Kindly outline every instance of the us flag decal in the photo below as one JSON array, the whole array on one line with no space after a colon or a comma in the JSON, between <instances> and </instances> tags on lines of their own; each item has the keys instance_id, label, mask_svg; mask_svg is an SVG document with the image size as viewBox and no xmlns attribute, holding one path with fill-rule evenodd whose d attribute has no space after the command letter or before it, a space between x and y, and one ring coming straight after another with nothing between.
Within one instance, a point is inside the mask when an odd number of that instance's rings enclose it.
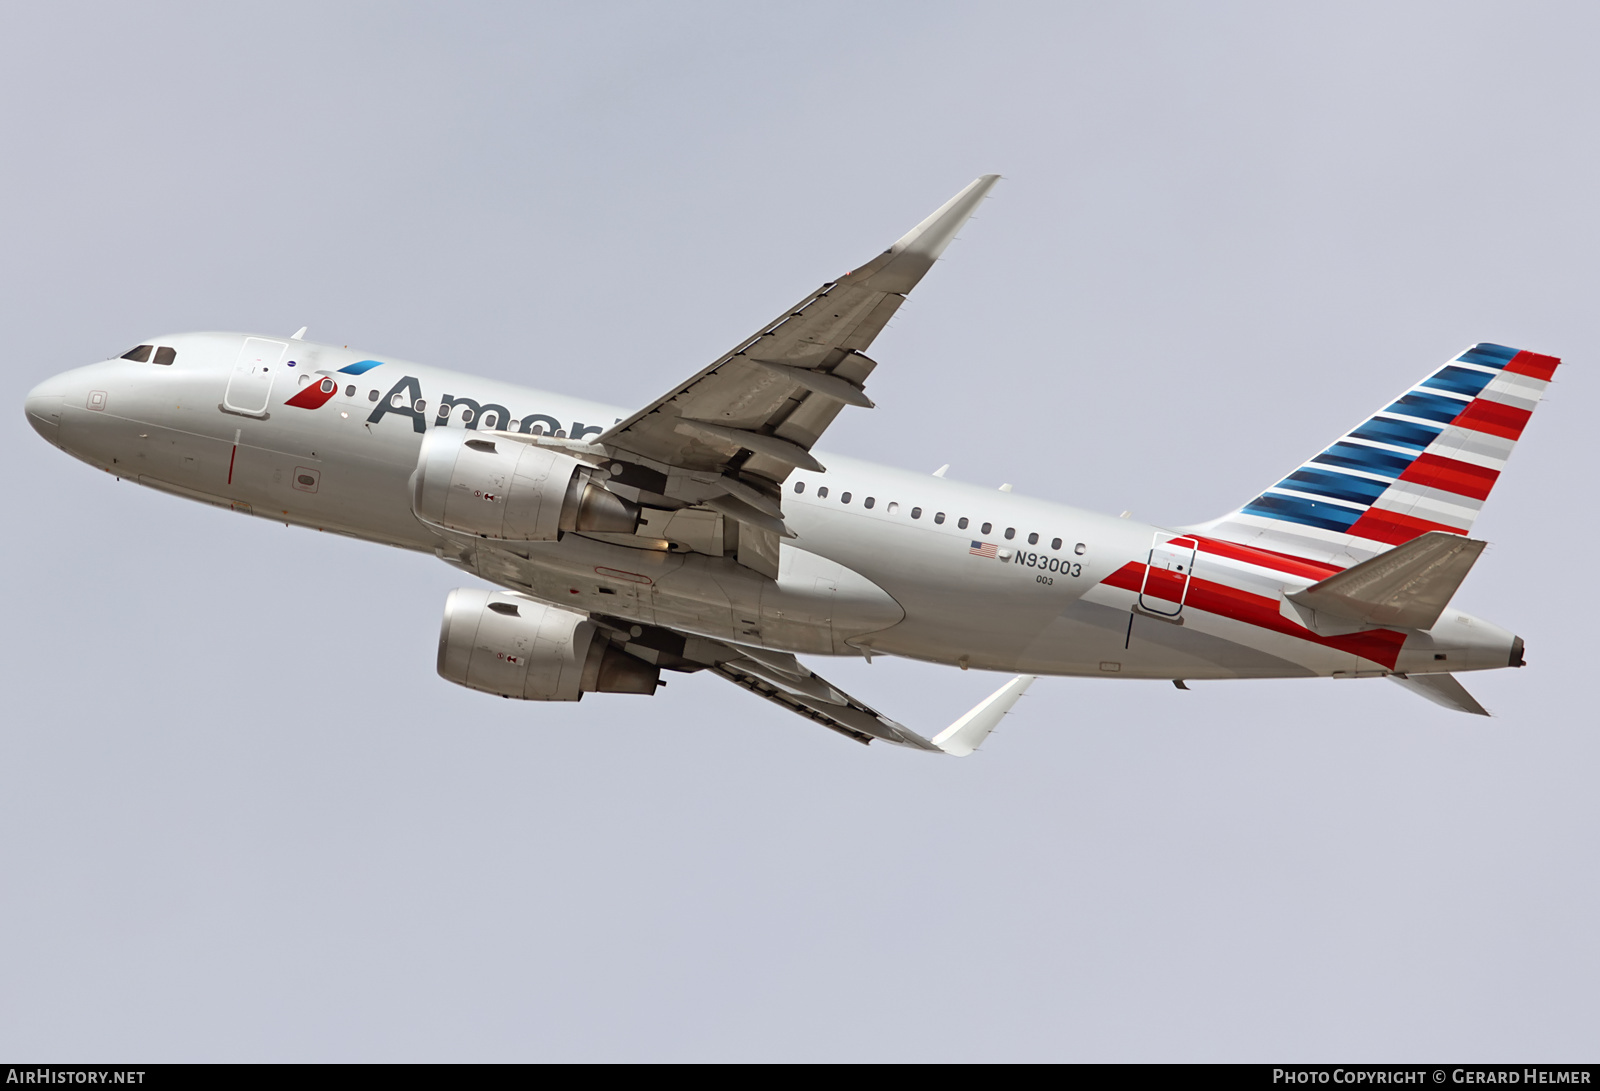
<instances>
[{"instance_id":1,"label":"us flag decal","mask_svg":"<svg viewBox=\"0 0 1600 1091\"><path fill-rule=\"evenodd\" d=\"M969 551L971 555L993 559L997 557L997 548L996 544L977 541L972 541Z\"/></svg>"}]
</instances>

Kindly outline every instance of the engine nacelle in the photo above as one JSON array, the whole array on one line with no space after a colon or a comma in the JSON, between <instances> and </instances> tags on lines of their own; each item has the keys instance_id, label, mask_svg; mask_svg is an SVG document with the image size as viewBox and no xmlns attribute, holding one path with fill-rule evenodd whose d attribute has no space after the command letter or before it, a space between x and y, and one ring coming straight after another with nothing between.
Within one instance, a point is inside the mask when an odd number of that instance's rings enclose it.
<instances>
[{"instance_id":1,"label":"engine nacelle","mask_svg":"<svg viewBox=\"0 0 1600 1091\"><path fill-rule=\"evenodd\" d=\"M564 453L514 440L479 437L472 433L442 428L430 431L424 439L412 483L412 510L424 522L486 538L523 541L554 541L562 531L633 533L641 520L639 507L593 483L594 469Z\"/></svg>"},{"instance_id":2,"label":"engine nacelle","mask_svg":"<svg viewBox=\"0 0 1600 1091\"><path fill-rule=\"evenodd\" d=\"M441 630L437 664L438 673L449 681L484 692L525 700L576 701L586 692L653 694L659 683L661 669L614 648L583 615L506 593L474 589L455 589L447 598Z\"/></svg>"}]
</instances>

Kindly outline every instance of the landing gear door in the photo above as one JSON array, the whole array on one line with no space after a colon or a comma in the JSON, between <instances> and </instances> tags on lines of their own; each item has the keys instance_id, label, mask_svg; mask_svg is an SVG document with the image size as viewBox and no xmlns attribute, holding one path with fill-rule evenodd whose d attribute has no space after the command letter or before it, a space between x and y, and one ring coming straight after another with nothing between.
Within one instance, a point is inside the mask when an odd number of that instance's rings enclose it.
<instances>
[{"instance_id":1,"label":"landing gear door","mask_svg":"<svg viewBox=\"0 0 1600 1091\"><path fill-rule=\"evenodd\" d=\"M1198 543L1195 539L1186 537L1168 537L1159 533L1151 549L1139 597L1140 608L1151 613L1174 617L1181 613L1190 585Z\"/></svg>"},{"instance_id":2,"label":"landing gear door","mask_svg":"<svg viewBox=\"0 0 1600 1091\"><path fill-rule=\"evenodd\" d=\"M251 416L265 416L271 389L287 345L281 342L258 338L249 338L245 341L230 377L223 399L223 408L228 411Z\"/></svg>"}]
</instances>

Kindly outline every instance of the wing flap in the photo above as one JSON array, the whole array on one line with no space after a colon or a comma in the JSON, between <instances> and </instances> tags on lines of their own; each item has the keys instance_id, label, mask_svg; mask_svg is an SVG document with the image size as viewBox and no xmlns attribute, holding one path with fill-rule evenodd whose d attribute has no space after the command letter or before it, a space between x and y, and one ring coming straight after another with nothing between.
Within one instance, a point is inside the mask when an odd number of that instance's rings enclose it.
<instances>
[{"instance_id":1,"label":"wing flap","mask_svg":"<svg viewBox=\"0 0 1600 1091\"><path fill-rule=\"evenodd\" d=\"M878 740L937 753L940 749L930 741L891 720L812 675L804 680L786 678L766 665L742 656L721 663L712 668L716 673L747 690L863 744ZM825 699L824 690L842 699L837 701Z\"/></svg>"},{"instance_id":2,"label":"wing flap","mask_svg":"<svg viewBox=\"0 0 1600 1091\"><path fill-rule=\"evenodd\" d=\"M864 744L876 740L925 751L965 756L974 752L1032 683L1033 676L1017 676L930 740L848 694L802 665L793 655L709 640L705 644L721 650L713 658L712 670L729 681L776 704Z\"/></svg>"}]
</instances>

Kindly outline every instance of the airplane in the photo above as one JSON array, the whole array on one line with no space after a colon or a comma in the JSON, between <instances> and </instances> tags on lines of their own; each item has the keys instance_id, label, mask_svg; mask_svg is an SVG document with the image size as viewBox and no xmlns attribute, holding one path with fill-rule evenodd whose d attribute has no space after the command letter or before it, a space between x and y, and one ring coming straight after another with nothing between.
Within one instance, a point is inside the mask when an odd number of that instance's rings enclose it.
<instances>
[{"instance_id":1,"label":"airplane","mask_svg":"<svg viewBox=\"0 0 1600 1091\"><path fill-rule=\"evenodd\" d=\"M432 554L492 586L455 589L445 601L436 668L445 680L489 694L530 701L578 701L587 693L653 695L666 672L711 673L848 738L959 756L973 753L1039 675L1168 680L1385 677L1444 707L1486 716L1457 674L1524 665L1523 639L1449 605L1485 545L1468 534L1560 360L1528 351L1480 342L1453 357L1233 511L1198 526L1155 526L1039 499L825 453L814 446L845 407L871 409L872 342L995 185L997 174L972 182L882 253L810 294L648 405L630 409L487 379L292 336L199 332L149 338L119 357L54 375L26 395L26 418L46 441L119 478L242 513ZM1016 676L946 729L927 737L824 680L799 656L899 657Z\"/></svg>"}]
</instances>

